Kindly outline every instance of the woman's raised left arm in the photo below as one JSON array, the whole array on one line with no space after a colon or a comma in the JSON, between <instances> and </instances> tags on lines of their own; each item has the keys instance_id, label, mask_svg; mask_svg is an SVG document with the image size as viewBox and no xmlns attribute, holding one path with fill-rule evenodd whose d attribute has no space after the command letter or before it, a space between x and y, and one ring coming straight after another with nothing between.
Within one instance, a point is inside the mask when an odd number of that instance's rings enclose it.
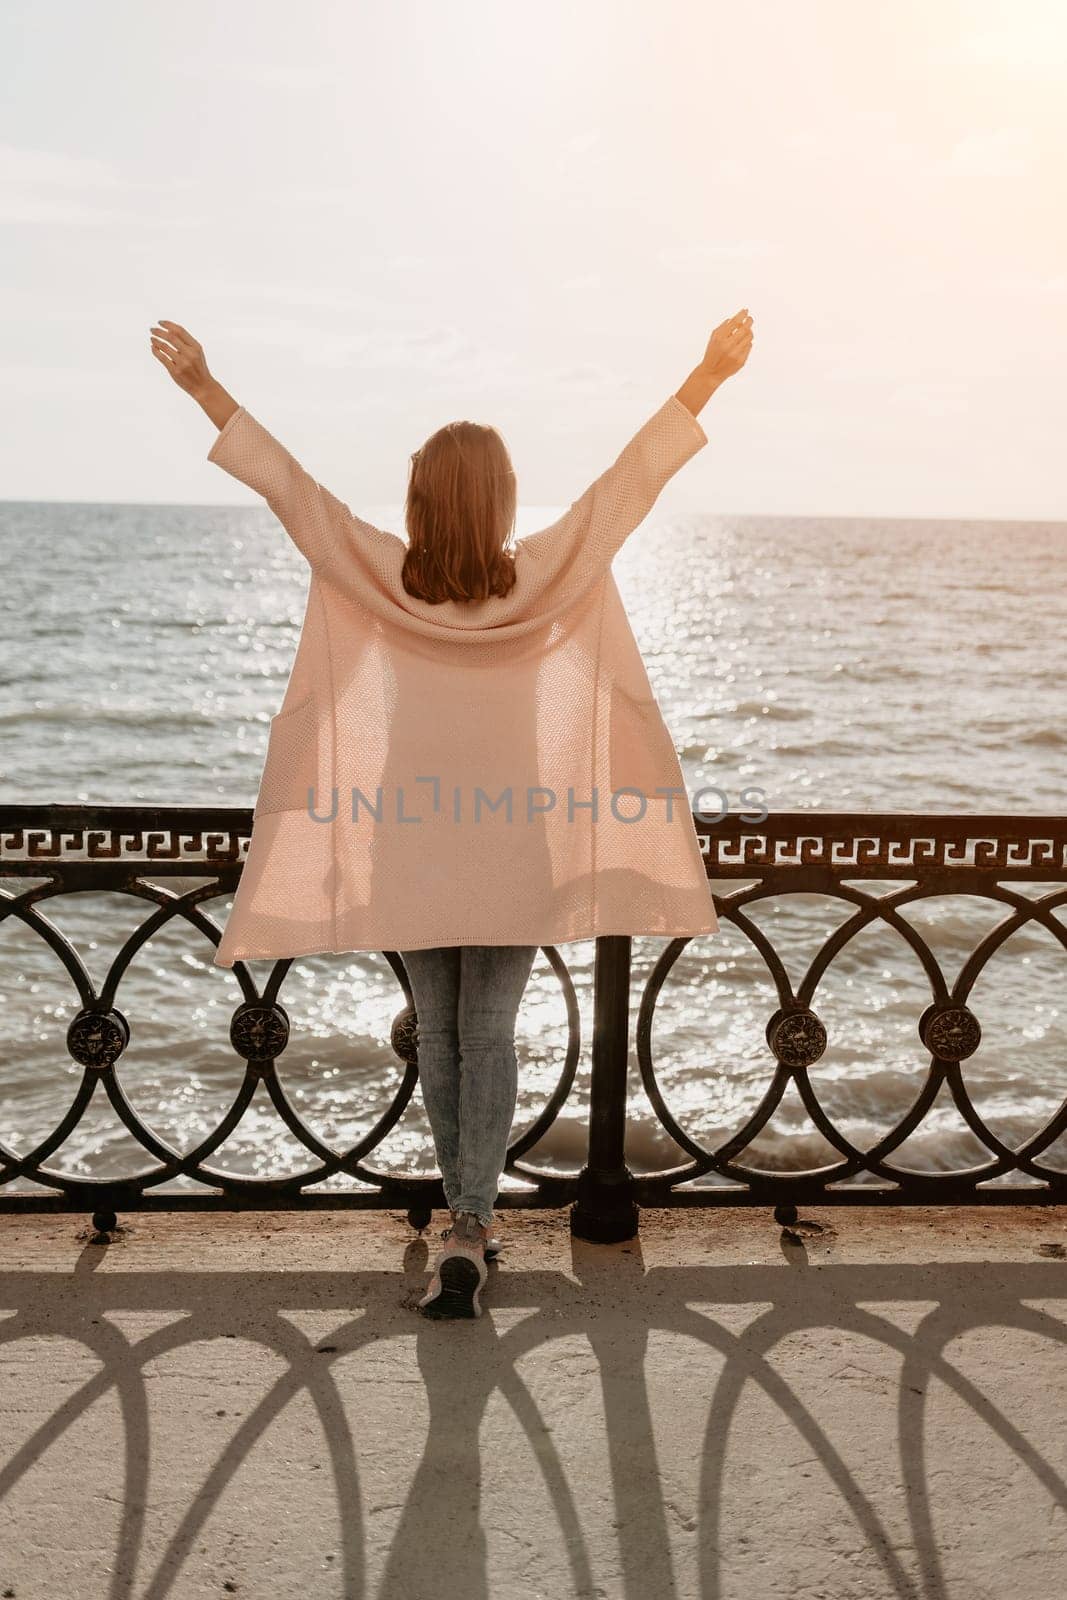
<instances>
[{"instance_id":1,"label":"woman's raised left arm","mask_svg":"<svg viewBox=\"0 0 1067 1600\"><path fill-rule=\"evenodd\" d=\"M356 546L364 539L379 543L392 537L364 522L308 473L289 451L210 374L201 345L179 324L161 320L152 337L153 350L175 380L199 404L219 430L207 458L250 487L266 501L311 566L320 575L343 583Z\"/></svg>"},{"instance_id":2,"label":"woman's raised left arm","mask_svg":"<svg viewBox=\"0 0 1067 1600\"><path fill-rule=\"evenodd\" d=\"M238 408L238 403L209 372L203 348L181 325L169 320L162 320L150 330L152 352L167 369L174 381L197 401L213 423L221 429Z\"/></svg>"}]
</instances>

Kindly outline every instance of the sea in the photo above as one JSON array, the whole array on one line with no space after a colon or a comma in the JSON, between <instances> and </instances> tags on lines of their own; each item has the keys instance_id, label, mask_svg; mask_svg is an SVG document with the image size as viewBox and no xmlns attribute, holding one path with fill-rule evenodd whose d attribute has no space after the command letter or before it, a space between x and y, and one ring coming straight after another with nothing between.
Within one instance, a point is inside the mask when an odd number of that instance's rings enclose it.
<instances>
[{"instance_id":1,"label":"sea","mask_svg":"<svg viewBox=\"0 0 1067 1600\"><path fill-rule=\"evenodd\" d=\"M613 570L690 788L716 787L731 809L1064 814L1067 735L1066 523L652 514L618 553ZM267 507L0 501L0 797L11 801L251 805L298 641L310 570ZM117 1072L123 1092L159 1139L187 1151L220 1122L243 1076L227 1035L240 990L195 930L173 925L140 948L116 998L132 1029ZM728 923L687 944L663 987L651 1030L657 1082L678 1125L711 1149L740 1129L764 1096L774 1068L764 1031L777 1000L760 953ZM860 1148L881 1140L918 1096L930 1063L916 1030L931 990L914 952L897 932L875 925L851 942L829 968L813 999L829 1040L810 1076L827 1115ZM293 1029L278 1074L299 1115L329 1144L345 1148L380 1120L404 1075L388 1039L404 997L384 956L356 952L296 960L280 993ZM1029 924L1011 935L981 972L968 1000L982 1023L982 1044L963 1066L966 1089L996 1137L1013 1146L1035 1134L1067 1096L1067 910L1052 913L1063 934ZM76 996L63 964L40 936L10 915L0 923L0 1140L7 1152L28 1152L60 1122L82 1076L64 1048ZM516 1133L532 1124L559 1079L568 1045L565 998L548 958L539 953L519 1015ZM147 908L129 897L82 892L37 907L74 944L97 986ZM572 1100L524 1161L553 1172L578 1171L585 1155L593 943L562 945L578 994L584 1044ZM48 1167L80 1176L115 1177L152 1166L100 1093ZM307 1170L311 1160L285 1130L261 1085L243 1120L211 1162L216 1169L265 1176ZM804 894L760 904L751 916L777 946L795 985L847 910L831 897ZM975 943L1009 914L1004 904L975 896L930 899L907 911L952 982ZM835 1158L791 1086L771 1122L742 1152L748 1164L771 1172L824 1165ZM919 1171L977 1166L987 1155L944 1091L892 1160ZM687 1158L653 1114L633 1054L626 1160L637 1173L679 1165ZM431 1173L437 1168L420 1093L367 1163L371 1170ZM666 940L634 940L634 1008ZM403 529L397 506L363 511L383 528ZM554 519L524 507L519 535ZM223 895L206 907L222 927L231 900ZM1067 1137L1043 1158L1067 1168ZM10 875L0 881L6 899L22 886ZM262 984L272 963L248 964Z\"/></svg>"}]
</instances>

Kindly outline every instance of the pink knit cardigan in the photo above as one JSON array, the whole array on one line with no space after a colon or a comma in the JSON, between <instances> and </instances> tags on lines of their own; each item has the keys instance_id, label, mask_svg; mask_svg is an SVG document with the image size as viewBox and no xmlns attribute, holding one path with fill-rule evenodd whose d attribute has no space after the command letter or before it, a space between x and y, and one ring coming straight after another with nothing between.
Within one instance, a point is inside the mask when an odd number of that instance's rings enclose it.
<instances>
[{"instance_id":1,"label":"pink knit cardigan","mask_svg":"<svg viewBox=\"0 0 1067 1600\"><path fill-rule=\"evenodd\" d=\"M311 575L300 639L283 701L271 724L248 854L214 964L230 968L237 960L479 943L547 945L621 932L667 936L715 932L718 924L678 756L657 704L610 568L614 554L647 515L667 481L708 441L699 420L672 394L561 519L515 545L516 584L505 598L432 604L406 594L401 581L405 541L365 522L318 483L243 406L218 433L207 457L263 497L310 564Z\"/></svg>"}]
</instances>

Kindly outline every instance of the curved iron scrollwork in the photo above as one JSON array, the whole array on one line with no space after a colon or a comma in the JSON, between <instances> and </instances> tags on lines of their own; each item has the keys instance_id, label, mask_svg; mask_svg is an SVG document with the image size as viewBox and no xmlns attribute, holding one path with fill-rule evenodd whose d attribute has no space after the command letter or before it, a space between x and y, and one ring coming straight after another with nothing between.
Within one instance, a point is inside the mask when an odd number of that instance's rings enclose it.
<instances>
[{"instance_id":1,"label":"curved iron scrollwork","mask_svg":"<svg viewBox=\"0 0 1067 1600\"><path fill-rule=\"evenodd\" d=\"M781 816L748 826L735 816L719 829L698 823L710 879L726 882L715 898L720 923L733 925L763 959L780 1001L766 1026L766 1040L777 1065L763 1097L739 1130L715 1147L704 1146L674 1118L657 1078L651 1033L658 1000L689 939L676 939L663 950L640 995L636 1051L645 1093L665 1130L689 1159L683 1164L639 1175L634 1184L636 1198L647 1205L736 1203L744 1198L779 1204L780 1220L795 1219L795 1203L993 1203L1067 1200L1067 1173L1038 1159L1067 1129L1067 1101L1018 1149L1005 1146L978 1111L959 1069L981 1043L981 1025L966 1000L987 964L1013 933L1029 923L1044 927L1067 952L1067 928L1053 913L1067 902L1067 818L828 817L813 813ZM919 1039L932 1058L906 1113L872 1145L859 1149L827 1112L810 1071L827 1048L827 1034L813 1006L818 988L831 964L862 930L878 922L894 930L912 948L930 984L933 999L917 1022ZM851 914L825 939L794 994L778 952L746 910L762 900L780 901L790 893L826 895L851 908ZM924 898L956 891L1000 902L1009 914L980 940L951 988L927 939L901 912ZM959 1171L917 1171L889 1159L919 1127L945 1085L967 1127L990 1153L987 1163ZM769 1125L790 1083L794 1084L812 1124L840 1159L816 1169L775 1173L745 1161L742 1154ZM897 890L873 895L861 886L864 878L908 880ZM1012 880L1051 885L1048 893L1032 897L1011 888ZM1026 1184L987 1186L1015 1173L1032 1181ZM681 1189L699 1179L711 1180L705 1189ZM732 891L729 880L747 880Z\"/></svg>"},{"instance_id":2,"label":"curved iron scrollwork","mask_svg":"<svg viewBox=\"0 0 1067 1600\"><path fill-rule=\"evenodd\" d=\"M1003 1145L970 1098L962 1065L980 1048L981 1024L969 1001L979 975L1013 932L1032 922L1067 948L1067 927L1054 913L1067 902L1067 819L1056 817L934 817L899 813L854 815L805 812L752 821L735 814L714 823L694 816L721 924L732 925L764 962L778 1001L766 1025L768 1088L742 1128L714 1148L700 1143L674 1117L658 1081L651 1036L657 1003L689 938L672 938L661 951L639 997L635 1040L642 1083L657 1118L687 1159L675 1167L633 1175L624 1162L630 1010L630 939L613 935L597 940L588 1162L579 1175L548 1172L523 1159L552 1125L571 1094L581 1053L579 1009L570 970L556 948L543 947L565 1000L569 1043L557 1082L536 1120L509 1146L507 1170L527 1186L498 1196L501 1207L555 1207L573 1201L572 1230L590 1238L626 1238L636 1229L636 1201L649 1205L767 1203L787 1222L797 1203L999 1203L1067 1200L1067 1176L1039 1158L1067 1129L1067 1101L1018 1149ZM260 993L243 962L232 969L243 995L228 1027L231 1046L245 1064L243 1079L223 1116L192 1151L177 1151L142 1118L124 1094L119 1071L131 1027L116 1000L121 978L142 946L168 923L182 921L215 946L221 934L204 903L236 888L252 826L251 809L190 807L0 806L0 878L27 880L20 893L0 887L0 920L14 918L51 950L77 990L78 1010L67 1030L67 1050L83 1075L59 1124L32 1149L19 1152L0 1143L0 1209L92 1209L99 1227L112 1227L117 1209L309 1206L406 1207L413 1224L423 1226L444 1199L439 1178L378 1169L372 1155L402 1116L418 1081L417 1019L399 953L383 951L404 998L391 1026L390 1045L404 1072L393 1099L374 1126L346 1149L333 1148L310 1127L278 1078L277 1063L290 1044L290 1020L278 994L292 959L279 960ZM877 922L891 929L911 948L929 981L930 1000L917 1023L919 1041L931 1057L906 1113L876 1143L860 1148L835 1124L820 1098L818 1064L829 1046L817 993L829 966L861 931ZM77 950L44 913L51 898L86 889L112 889L142 901L147 915L116 956L98 993ZM754 904L794 893L831 895L847 908L845 919L825 940L795 991L773 943L748 913ZM981 939L950 986L924 935L902 913L923 897L956 893L983 896L1004 906L1005 918ZM309 1160L303 1169L269 1180L224 1172L211 1163L261 1086ZM50 1164L100 1092L152 1163L120 1180L89 1181ZM981 1166L953 1172L914 1172L890 1159L923 1120L944 1086L991 1158ZM743 1153L769 1122L791 1083L837 1160L811 1171L767 1172L746 1162ZM892 893L870 893L864 879L903 881ZM180 1177L200 1187L179 1193L165 1187ZM1022 882L1049 886L1040 896L1013 889ZM43 1193L15 1193L19 1179L40 1185ZM348 1185L327 1193L317 1186L340 1176ZM1012 1174L1028 1183L987 1185ZM168 878L193 878L196 887L167 883Z\"/></svg>"},{"instance_id":3,"label":"curved iron scrollwork","mask_svg":"<svg viewBox=\"0 0 1067 1600\"><path fill-rule=\"evenodd\" d=\"M116 1003L116 993L137 952L166 925L182 921L216 947L221 933L203 903L237 886L240 858L250 833L252 813L227 809L57 806L43 807L0 807L0 877L28 880L21 894L0 889L0 920L15 918L54 952L78 991L79 1009L67 1028L67 1050L84 1075L60 1124L32 1150L17 1151L0 1142L0 1209L92 1209L98 1229L113 1227L117 1212L155 1206L210 1209L220 1205L404 1207L415 1226L428 1224L433 1208L445 1206L440 1178L380 1169L372 1158L412 1100L418 1076L416 1019L405 970L398 952L383 952L406 1002L393 1021L390 1044L404 1071L396 1093L375 1124L347 1149L330 1146L306 1121L278 1075L277 1063L290 1043L291 1023L277 994L293 960L280 959L259 993L245 962L232 969L244 995L229 1024L230 1045L245 1064L244 1078L220 1120L192 1150L179 1151L157 1133L126 1095L118 1069L130 1039L130 1024ZM78 951L45 914L50 900L86 888L114 890L144 902L149 913L114 956L107 981L97 993ZM576 1177L541 1169L522 1157L549 1129L570 1095L580 1055L580 1016L571 973L556 949L543 951L560 985L566 1008L568 1043L558 1083L534 1122L510 1146L506 1168L528 1187L500 1198L504 1204L560 1205L573 1193ZM261 1084L282 1124L310 1158L305 1166L280 1178L265 1179L221 1170L212 1159L240 1121ZM152 1163L120 1179L88 1180L50 1164L53 1154L75 1130L99 1092ZM348 1187L324 1193L317 1186L338 1176L350 1180ZM192 1180L201 1191L166 1189L177 1178ZM42 1186L43 1194L15 1192L19 1179ZM167 877L195 878L195 887L167 886Z\"/></svg>"}]
</instances>

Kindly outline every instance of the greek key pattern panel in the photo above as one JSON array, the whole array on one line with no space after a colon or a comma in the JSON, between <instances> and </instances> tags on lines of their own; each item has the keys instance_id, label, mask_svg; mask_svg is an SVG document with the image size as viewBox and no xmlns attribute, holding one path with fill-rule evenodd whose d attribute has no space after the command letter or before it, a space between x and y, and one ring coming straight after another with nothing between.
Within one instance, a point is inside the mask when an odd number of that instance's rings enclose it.
<instances>
[{"instance_id":1,"label":"greek key pattern panel","mask_svg":"<svg viewBox=\"0 0 1067 1600\"><path fill-rule=\"evenodd\" d=\"M1059 875L1067 878L1067 818L1056 816L927 816L906 813L850 814L798 812L773 815L761 822L750 821L738 813L717 821L693 815L710 879L774 874L776 879L818 869L835 876L888 878L928 876L939 870L1039 881Z\"/></svg>"},{"instance_id":2,"label":"greek key pattern panel","mask_svg":"<svg viewBox=\"0 0 1067 1600\"><path fill-rule=\"evenodd\" d=\"M120 863L124 866L151 865L154 871L207 872L244 863L253 819L252 808L104 806L61 804L47 807L28 805L0 806L0 874L30 875L36 867L43 872L66 865Z\"/></svg>"},{"instance_id":3,"label":"greek key pattern panel","mask_svg":"<svg viewBox=\"0 0 1067 1600\"><path fill-rule=\"evenodd\" d=\"M793 872L820 868L857 877L913 876L939 868L1035 878L1067 873L1067 818L1052 816L979 817L954 815L821 813L813 812L779 813L757 822L738 812L716 819L694 813L694 823L710 877L752 876L757 871ZM0 873L24 874L34 867L83 862L149 862L156 870L231 867L245 858L253 820L252 808L105 806L70 804L43 807L29 804L0 806Z\"/></svg>"}]
</instances>

